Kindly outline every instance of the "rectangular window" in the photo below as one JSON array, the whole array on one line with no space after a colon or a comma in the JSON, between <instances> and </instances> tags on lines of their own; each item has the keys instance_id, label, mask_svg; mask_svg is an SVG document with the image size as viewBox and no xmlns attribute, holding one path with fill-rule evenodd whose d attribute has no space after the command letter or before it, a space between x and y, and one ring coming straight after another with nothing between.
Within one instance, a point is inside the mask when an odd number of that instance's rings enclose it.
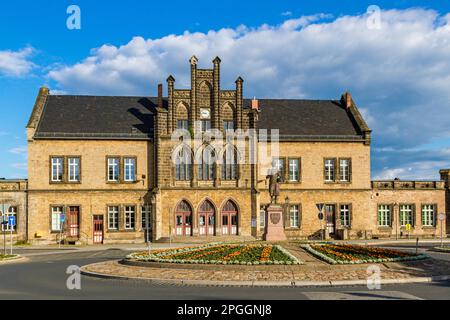
<instances>
[{"instance_id":1,"label":"rectangular window","mask_svg":"<svg viewBox=\"0 0 450 320\"><path fill-rule=\"evenodd\" d=\"M260 211L260 226L261 228L265 228L266 224L266 212L264 206L261 206Z\"/></svg>"},{"instance_id":2,"label":"rectangular window","mask_svg":"<svg viewBox=\"0 0 450 320\"><path fill-rule=\"evenodd\" d=\"M325 173L325 182L334 182L335 180L335 160L333 159L325 159L325 169L324 167Z\"/></svg>"},{"instance_id":3,"label":"rectangular window","mask_svg":"<svg viewBox=\"0 0 450 320\"><path fill-rule=\"evenodd\" d=\"M63 180L63 174L64 162L64 158L60 157L56 157L51 159L51 181L54 182L62 182Z\"/></svg>"},{"instance_id":4,"label":"rectangular window","mask_svg":"<svg viewBox=\"0 0 450 320\"><path fill-rule=\"evenodd\" d=\"M177 129L184 130L188 130L188 120L178 120L177 123Z\"/></svg>"},{"instance_id":5,"label":"rectangular window","mask_svg":"<svg viewBox=\"0 0 450 320\"><path fill-rule=\"evenodd\" d=\"M135 182L136 180L136 159L134 158L125 158L124 161L124 180L127 182Z\"/></svg>"},{"instance_id":6,"label":"rectangular window","mask_svg":"<svg viewBox=\"0 0 450 320\"><path fill-rule=\"evenodd\" d=\"M142 225L142 229L146 230L147 228L150 229L151 229L151 206L149 205L146 205L142 206L142 215L141 219ZM147 216L149 225L147 227Z\"/></svg>"},{"instance_id":7,"label":"rectangular window","mask_svg":"<svg viewBox=\"0 0 450 320\"><path fill-rule=\"evenodd\" d=\"M282 183L284 180L285 169L284 166L284 160L278 158L273 160L273 166L272 164L273 169L274 169L279 172L281 179Z\"/></svg>"},{"instance_id":8,"label":"rectangular window","mask_svg":"<svg viewBox=\"0 0 450 320\"><path fill-rule=\"evenodd\" d=\"M211 130L211 120L201 120L201 131L204 132Z\"/></svg>"},{"instance_id":9,"label":"rectangular window","mask_svg":"<svg viewBox=\"0 0 450 320\"><path fill-rule=\"evenodd\" d=\"M134 230L135 228L135 207L133 206L126 206L125 209L125 229L128 230Z\"/></svg>"},{"instance_id":10,"label":"rectangular window","mask_svg":"<svg viewBox=\"0 0 450 320\"><path fill-rule=\"evenodd\" d=\"M299 159L289 159L289 181L291 182L295 182L299 181Z\"/></svg>"},{"instance_id":11,"label":"rectangular window","mask_svg":"<svg viewBox=\"0 0 450 320\"><path fill-rule=\"evenodd\" d=\"M223 125L225 133L228 130L235 130L235 128L234 121L223 121Z\"/></svg>"},{"instance_id":12,"label":"rectangular window","mask_svg":"<svg viewBox=\"0 0 450 320\"><path fill-rule=\"evenodd\" d=\"M80 180L80 158L68 158L68 181L71 182L79 182Z\"/></svg>"},{"instance_id":13,"label":"rectangular window","mask_svg":"<svg viewBox=\"0 0 450 320\"><path fill-rule=\"evenodd\" d=\"M108 158L108 181L113 182L118 182L119 180L119 167L120 159L118 158Z\"/></svg>"},{"instance_id":14,"label":"rectangular window","mask_svg":"<svg viewBox=\"0 0 450 320\"><path fill-rule=\"evenodd\" d=\"M400 226L404 227L405 226L408 224L413 225L413 216L414 214L413 209L413 205L409 205L411 204L407 205L400 205L400 212L399 210L400 216Z\"/></svg>"},{"instance_id":15,"label":"rectangular window","mask_svg":"<svg viewBox=\"0 0 450 320\"><path fill-rule=\"evenodd\" d=\"M427 205L422 205L422 226L429 227L434 227L435 225L435 205L429 204L425 204Z\"/></svg>"},{"instance_id":16,"label":"rectangular window","mask_svg":"<svg viewBox=\"0 0 450 320\"><path fill-rule=\"evenodd\" d=\"M16 226L11 226L8 224L2 225L2 231L6 231L8 232L15 231L17 226L17 207L11 206L10 206L2 216L2 217L4 220L2 221L9 221L9 217L14 216L16 220Z\"/></svg>"},{"instance_id":17,"label":"rectangular window","mask_svg":"<svg viewBox=\"0 0 450 320\"><path fill-rule=\"evenodd\" d=\"M350 205L346 204L342 205L340 205L340 213L341 225L345 227L350 227L351 224L350 219L351 216Z\"/></svg>"},{"instance_id":18,"label":"rectangular window","mask_svg":"<svg viewBox=\"0 0 450 320\"><path fill-rule=\"evenodd\" d=\"M391 225L391 206L389 205L379 205L378 208L378 225L381 227L390 227Z\"/></svg>"},{"instance_id":19,"label":"rectangular window","mask_svg":"<svg viewBox=\"0 0 450 320\"><path fill-rule=\"evenodd\" d=\"M62 231L62 228L63 224L61 221L61 216L62 216L64 211L63 207L57 206L59 207L52 207L51 210L51 228L52 232L58 232Z\"/></svg>"},{"instance_id":20,"label":"rectangular window","mask_svg":"<svg viewBox=\"0 0 450 320\"><path fill-rule=\"evenodd\" d=\"M119 207L117 206L109 206L108 209L108 229L111 230L118 230L119 228Z\"/></svg>"},{"instance_id":21,"label":"rectangular window","mask_svg":"<svg viewBox=\"0 0 450 320\"><path fill-rule=\"evenodd\" d=\"M350 160L348 159L341 159L339 160L340 166L339 171L340 181L343 182L349 182L350 180L350 169L351 171Z\"/></svg>"},{"instance_id":22,"label":"rectangular window","mask_svg":"<svg viewBox=\"0 0 450 320\"><path fill-rule=\"evenodd\" d=\"M299 206L297 205L292 205L290 208L290 227L295 228L299 228Z\"/></svg>"}]
</instances>

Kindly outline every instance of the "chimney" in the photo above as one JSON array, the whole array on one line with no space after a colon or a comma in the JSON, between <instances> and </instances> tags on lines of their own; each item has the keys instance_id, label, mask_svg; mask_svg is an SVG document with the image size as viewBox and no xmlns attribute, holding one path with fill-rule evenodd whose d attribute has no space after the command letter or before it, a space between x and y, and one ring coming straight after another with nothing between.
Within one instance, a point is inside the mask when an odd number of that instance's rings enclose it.
<instances>
[{"instance_id":1,"label":"chimney","mask_svg":"<svg viewBox=\"0 0 450 320\"><path fill-rule=\"evenodd\" d=\"M259 110L259 102L256 98L255 96L251 102L251 109L254 110Z\"/></svg>"},{"instance_id":2,"label":"chimney","mask_svg":"<svg viewBox=\"0 0 450 320\"><path fill-rule=\"evenodd\" d=\"M162 84L158 84L158 106L159 108L163 108L163 86Z\"/></svg>"},{"instance_id":3,"label":"chimney","mask_svg":"<svg viewBox=\"0 0 450 320\"><path fill-rule=\"evenodd\" d=\"M348 91L346 92L345 92L343 96L343 100L345 104L345 106L347 110L351 108L353 104L352 96Z\"/></svg>"}]
</instances>

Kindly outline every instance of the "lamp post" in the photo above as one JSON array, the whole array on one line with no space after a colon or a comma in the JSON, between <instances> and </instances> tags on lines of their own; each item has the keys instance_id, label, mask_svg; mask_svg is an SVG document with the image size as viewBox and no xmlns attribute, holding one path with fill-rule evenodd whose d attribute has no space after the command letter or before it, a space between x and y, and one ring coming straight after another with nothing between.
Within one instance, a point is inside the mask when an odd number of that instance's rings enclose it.
<instances>
[{"instance_id":1,"label":"lamp post","mask_svg":"<svg viewBox=\"0 0 450 320\"><path fill-rule=\"evenodd\" d=\"M396 240L398 240L398 222L399 214L397 214L397 209L395 208L399 207L399 205L396 201L394 204L393 212L393 216L395 220L395 232Z\"/></svg>"},{"instance_id":2,"label":"lamp post","mask_svg":"<svg viewBox=\"0 0 450 320\"><path fill-rule=\"evenodd\" d=\"M149 206L147 202L144 206L145 207L146 215L146 239L148 247L148 252L150 256L151 251L151 247L149 235L150 217Z\"/></svg>"},{"instance_id":3,"label":"lamp post","mask_svg":"<svg viewBox=\"0 0 450 320\"><path fill-rule=\"evenodd\" d=\"M290 200L288 196L286 196L285 201L285 218L284 225L285 227L287 225L287 221L286 221L289 214L289 210Z\"/></svg>"}]
</instances>

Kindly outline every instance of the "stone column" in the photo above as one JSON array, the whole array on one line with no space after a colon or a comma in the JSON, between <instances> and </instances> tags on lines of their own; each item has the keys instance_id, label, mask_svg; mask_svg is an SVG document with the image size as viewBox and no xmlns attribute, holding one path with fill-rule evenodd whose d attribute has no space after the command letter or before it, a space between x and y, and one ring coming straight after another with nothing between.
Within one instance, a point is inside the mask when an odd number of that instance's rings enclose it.
<instances>
[{"instance_id":1,"label":"stone column","mask_svg":"<svg viewBox=\"0 0 450 320\"><path fill-rule=\"evenodd\" d=\"M197 130L197 128L195 128L195 123L197 120L198 111L197 110L197 69L198 59L194 56L190 58L191 72L191 96L189 118L189 126L194 129L194 134Z\"/></svg>"},{"instance_id":2,"label":"stone column","mask_svg":"<svg viewBox=\"0 0 450 320\"><path fill-rule=\"evenodd\" d=\"M213 112L213 120L212 127L216 129L221 129L220 118L220 65L221 61L219 57L216 57L213 61L214 66L213 73L213 96L214 106L212 106Z\"/></svg>"}]
</instances>

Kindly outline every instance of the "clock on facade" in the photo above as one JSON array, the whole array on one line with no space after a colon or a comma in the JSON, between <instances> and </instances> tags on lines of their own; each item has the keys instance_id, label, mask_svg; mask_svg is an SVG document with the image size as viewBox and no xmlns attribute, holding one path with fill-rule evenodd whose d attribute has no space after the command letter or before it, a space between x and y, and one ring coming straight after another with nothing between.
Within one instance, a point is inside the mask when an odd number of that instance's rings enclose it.
<instances>
[{"instance_id":1,"label":"clock on facade","mask_svg":"<svg viewBox=\"0 0 450 320\"><path fill-rule=\"evenodd\" d=\"M211 112L210 109L206 108L201 108L200 113L201 120L202 119L210 119Z\"/></svg>"}]
</instances>

